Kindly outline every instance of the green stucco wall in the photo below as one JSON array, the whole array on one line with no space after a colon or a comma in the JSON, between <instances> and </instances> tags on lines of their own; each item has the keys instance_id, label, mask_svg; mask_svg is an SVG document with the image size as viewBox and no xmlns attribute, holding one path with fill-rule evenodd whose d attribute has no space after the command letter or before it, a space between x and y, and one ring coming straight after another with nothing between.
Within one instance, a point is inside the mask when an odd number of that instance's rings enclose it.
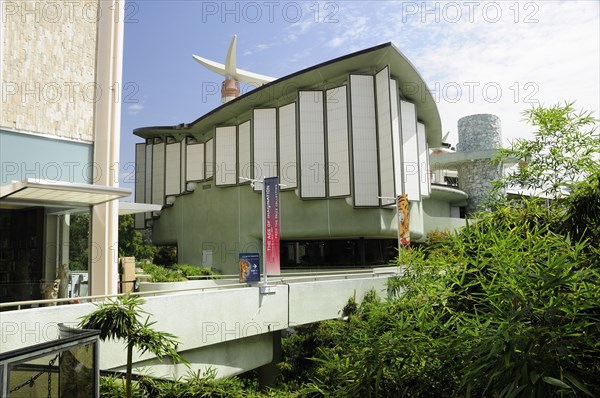
<instances>
[{"instance_id":1,"label":"green stucco wall","mask_svg":"<svg viewBox=\"0 0 600 398\"><path fill-rule=\"evenodd\" d=\"M220 188L214 187L212 181L198 184L194 193L177 197L175 204L162 210L159 218L153 222L153 239L156 244L176 244L178 248L178 262L202 266L203 251L208 250L212 251L214 267L227 274L238 273L238 256L240 252L262 252L261 195L252 191L250 185ZM397 222L394 208L370 208L356 209L343 198L324 200L302 200L292 191L282 191L280 199L282 240L355 239L362 237L368 239L393 239L397 237ZM423 203L411 203L411 237L414 241L423 240L426 231L432 229L428 223L441 221L439 217L430 218L425 211ZM449 205L441 202L430 204L440 213L449 218ZM447 224L444 217L442 223Z\"/></svg>"}]
</instances>

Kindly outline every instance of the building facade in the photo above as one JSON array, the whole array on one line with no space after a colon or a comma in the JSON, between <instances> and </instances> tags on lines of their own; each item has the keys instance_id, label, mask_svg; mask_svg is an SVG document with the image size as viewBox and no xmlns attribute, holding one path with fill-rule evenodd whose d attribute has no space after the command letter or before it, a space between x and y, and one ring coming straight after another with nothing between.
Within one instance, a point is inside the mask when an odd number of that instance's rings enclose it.
<instances>
[{"instance_id":1,"label":"building facade","mask_svg":"<svg viewBox=\"0 0 600 398\"><path fill-rule=\"evenodd\" d=\"M121 79L124 1L116 0L107 1L89 0L74 2L25 1L2 1L0 11L0 73L2 84L0 110L0 302L27 300L44 298L44 289L65 275L69 268L69 227L71 214L88 214L90 221L89 276L92 294L108 294L117 292L117 199L129 195L128 190L118 188L120 104L116 97Z\"/></svg>"},{"instance_id":2,"label":"building facade","mask_svg":"<svg viewBox=\"0 0 600 398\"><path fill-rule=\"evenodd\" d=\"M251 184L250 180L278 175L281 185L281 267L356 266L384 264L396 255L398 228L394 197L406 193L410 204L410 233L412 241L423 241L429 231L451 229L465 225L458 209L466 204L467 194L455 187L432 183L429 150L441 146L441 123L437 107L425 83L413 66L390 42L325 62L268 83L222 105L191 123L172 126L139 128L133 132L146 141L136 145L136 201L162 205L162 211L137 216L137 228L152 227L154 243L177 246L179 262L212 267L226 273L236 273L238 256L242 252L261 252L262 238L260 184Z\"/></svg>"}]
</instances>

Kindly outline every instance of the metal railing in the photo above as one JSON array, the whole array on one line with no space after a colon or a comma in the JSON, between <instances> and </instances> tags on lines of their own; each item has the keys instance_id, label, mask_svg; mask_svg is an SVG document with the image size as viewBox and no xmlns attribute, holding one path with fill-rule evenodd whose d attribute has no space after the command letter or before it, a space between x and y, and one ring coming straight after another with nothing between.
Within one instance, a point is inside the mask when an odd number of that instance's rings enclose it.
<instances>
[{"instance_id":1,"label":"metal railing","mask_svg":"<svg viewBox=\"0 0 600 398\"><path fill-rule=\"evenodd\" d=\"M36 305L41 306L61 304L73 304L94 302L128 295L145 296L162 296L166 294L186 292L241 288L256 287L262 283L244 284L237 282L236 283L188 288L185 287L165 290L159 290L113 294L65 298L34 300L0 303L0 310L4 308L16 307L16 310L21 310L23 306L27 306ZM396 266L386 266L378 268L347 270L316 271L294 272L290 272L278 275L268 275L269 284L278 283L286 284L295 282L316 281L327 279L331 280L356 278L370 275L377 276L395 274L399 272ZM215 275L221 280L234 279L240 276L236 274L231 274L227 275Z\"/></svg>"}]
</instances>

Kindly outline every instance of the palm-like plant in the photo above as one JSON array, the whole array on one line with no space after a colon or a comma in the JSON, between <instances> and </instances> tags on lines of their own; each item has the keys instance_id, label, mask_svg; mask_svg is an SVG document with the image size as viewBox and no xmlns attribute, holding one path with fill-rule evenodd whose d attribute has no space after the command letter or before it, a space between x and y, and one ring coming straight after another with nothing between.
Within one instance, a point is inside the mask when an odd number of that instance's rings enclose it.
<instances>
[{"instance_id":1,"label":"palm-like plant","mask_svg":"<svg viewBox=\"0 0 600 398\"><path fill-rule=\"evenodd\" d=\"M142 354L148 351L152 353L160 360L166 356L170 357L176 362L186 362L178 353L176 349L178 344L176 336L166 332L155 331L152 327L156 322L150 322L148 313L141 308L145 301L142 297L138 296L125 295L96 305L97 309L81 319L79 327L86 329L93 329L100 330L100 339L104 341L108 339L116 340L121 339L125 340L127 347L126 398L131 398L131 385L133 350L134 346ZM141 314L148 315L143 323L137 317Z\"/></svg>"}]
</instances>

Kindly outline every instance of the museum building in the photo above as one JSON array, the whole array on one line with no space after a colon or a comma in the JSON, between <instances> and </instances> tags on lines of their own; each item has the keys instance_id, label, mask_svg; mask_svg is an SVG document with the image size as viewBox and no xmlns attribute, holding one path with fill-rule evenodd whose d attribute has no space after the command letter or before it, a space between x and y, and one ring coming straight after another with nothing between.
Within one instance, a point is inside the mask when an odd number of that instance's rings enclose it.
<instances>
[{"instance_id":1,"label":"museum building","mask_svg":"<svg viewBox=\"0 0 600 398\"><path fill-rule=\"evenodd\" d=\"M261 179L278 175L280 184L281 268L384 265L398 253L398 223L395 197L406 194L409 202L410 238L412 242L424 241L429 231L451 229L465 225L464 214L468 194L456 187L456 178L446 178L441 166L432 164L430 152L449 152L444 149L440 116L434 99L421 76L407 58L390 42L331 60L263 84L251 91L228 101L189 124L138 128L133 133L145 140L136 146L136 201L163 206L161 211L136 215L136 228L151 228L154 244L177 246L178 262L211 267L225 273L236 273L239 253L262 251Z\"/></svg>"}]
</instances>

